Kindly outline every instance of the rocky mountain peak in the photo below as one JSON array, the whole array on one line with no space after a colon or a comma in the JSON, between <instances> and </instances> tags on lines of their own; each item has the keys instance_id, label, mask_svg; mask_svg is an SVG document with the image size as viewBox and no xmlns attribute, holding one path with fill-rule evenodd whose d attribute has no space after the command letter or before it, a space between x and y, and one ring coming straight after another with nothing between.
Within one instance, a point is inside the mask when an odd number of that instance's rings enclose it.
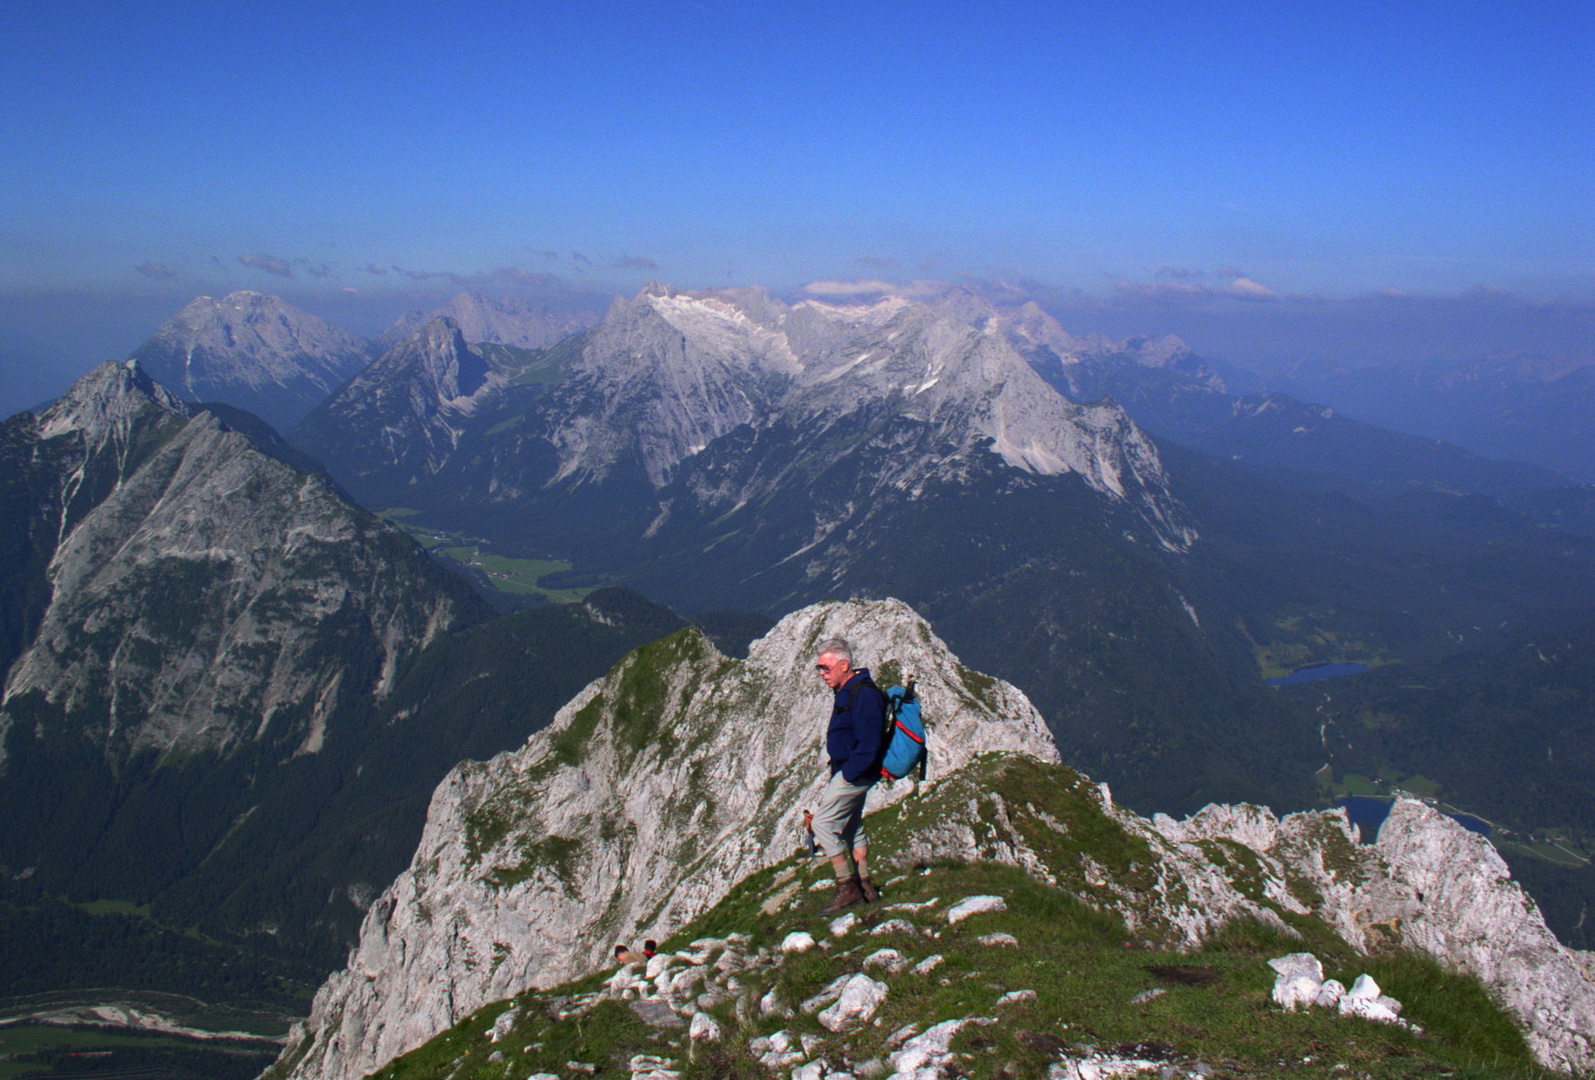
<instances>
[{"instance_id":1,"label":"rocky mountain peak","mask_svg":"<svg viewBox=\"0 0 1595 1080\"><path fill-rule=\"evenodd\" d=\"M76 433L88 447L97 446L112 438L119 437L124 441L131 427L140 420L155 416L187 417L190 409L183 401L151 377L138 360L108 361L99 365L81 378L39 418L39 436L45 440Z\"/></svg>"},{"instance_id":2,"label":"rocky mountain peak","mask_svg":"<svg viewBox=\"0 0 1595 1080\"><path fill-rule=\"evenodd\" d=\"M1013 469L1040 476L1074 473L1096 490L1117 499L1132 497L1145 502L1160 525L1161 542L1174 549L1188 545L1195 537L1188 527L1171 525L1182 516L1171 497L1155 447L1118 406L1108 402L1082 406L1068 401L1041 377L999 331L996 313L977 327L932 305L905 302L893 307L886 323L875 325L876 307L836 346L809 357L792 396L812 410L840 411L888 399L902 416L931 425L941 442L959 447L964 455L987 447Z\"/></svg>"},{"instance_id":3,"label":"rocky mountain peak","mask_svg":"<svg viewBox=\"0 0 1595 1080\"><path fill-rule=\"evenodd\" d=\"M618 300L585 345L552 424L552 439L562 459L557 478L602 479L620 460L633 459L655 487L662 485L678 463L737 426L758 419L770 410L798 367L784 334L751 318L734 300L712 293L687 293L654 283L629 301Z\"/></svg>"},{"instance_id":4,"label":"rocky mountain peak","mask_svg":"<svg viewBox=\"0 0 1595 1080\"><path fill-rule=\"evenodd\" d=\"M224 750L248 741L303 739L312 752L340 699L386 688L404 657L476 609L467 591L392 527L347 503L324 477L303 472L209 410L193 410L131 361L97 366L40 418L36 431L19 430L0 459L0 474L42 495L33 508L48 584L36 634L6 674L0 736L17 715L29 716L41 732L80 730L114 759L144 749ZM353 648L370 670L348 674L339 648Z\"/></svg>"},{"instance_id":5,"label":"rocky mountain peak","mask_svg":"<svg viewBox=\"0 0 1595 1080\"><path fill-rule=\"evenodd\" d=\"M586 310L568 310L523 297L491 297L462 290L444 304L430 311L418 310L405 313L376 339L377 346L386 349L412 335L418 328L439 317L447 317L457 323L466 340L474 344L481 343L505 344L521 348L541 348L569 335L589 328L598 321L597 313Z\"/></svg>"},{"instance_id":6,"label":"rocky mountain peak","mask_svg":"<svg viewBox=\"0 0 1595 1080\"><path fill-rule=\"evenodd\" d=\"M492 370L483 356L472 350L459 324L455 319L445 316L433 319L387 353L376 363L383 368L409 368L422 390L425 402L454 403L474 395L488 382Z\"/></svg>"},{"instance_id":7,"label":"rocky mountain peak","mask_svg":"<svg viewBox=\"0 0 1595 1080\"><path fill-rule=\"evenodd\" d=\"M133 353L153 376L189 401L220 401L255 412L279 427L289 426L369 360L364 341L271 295L241 289L220 298L197 296Z\"/></svg>"}]
</instances>

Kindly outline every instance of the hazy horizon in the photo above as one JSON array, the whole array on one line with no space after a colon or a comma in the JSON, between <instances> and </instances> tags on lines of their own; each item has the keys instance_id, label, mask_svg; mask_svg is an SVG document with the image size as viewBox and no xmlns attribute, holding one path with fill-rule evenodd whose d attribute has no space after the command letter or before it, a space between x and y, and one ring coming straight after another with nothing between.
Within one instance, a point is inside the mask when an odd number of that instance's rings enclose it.
<instances>
[{"instance_id":1,"label":"hazy horizon","mask_svg":"<svg viewBox=\"0 0 1595 1080\"><path fill-rule=\"evenodd\" d=\"M813 282L1006 282L1036 297L1074 333L1180 335L1201 355L1250 369L1527 355L1595 362L1595 186L1585 156L1595 140L1595 9L1575 3L1430 8L1141 5L1112 11L1051 4L814 6L602 3L387 5L377 10L133 2L106 9L32 5L12 11L0 84L0 135L10 150L0 176L0 401L19 408L57 392L68 374L127 351L194 296L248 288L274 293L362 335L466 287L597 307L655 277L691 289L757 284L794 296Z\"/></svg>"}]
</instances>

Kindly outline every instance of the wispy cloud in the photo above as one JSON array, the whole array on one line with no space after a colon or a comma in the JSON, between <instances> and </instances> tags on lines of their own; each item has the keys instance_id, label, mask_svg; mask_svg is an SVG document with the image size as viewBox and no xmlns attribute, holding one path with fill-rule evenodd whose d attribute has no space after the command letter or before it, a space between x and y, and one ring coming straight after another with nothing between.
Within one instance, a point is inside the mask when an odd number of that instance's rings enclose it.
<instances>
[{"instance_id":1,"label":"wispy cloud","mask_svg":"<svg viewBox=\"0 0 1595 1080\"><path fill-rule=\"evenodd\" d=\"M239 256L237 261L242 264L276 276L290 279L295 276L292 267L287 261L267 255L258 253Z\"/></svg>"},{"instance_id":2,"label":"wispy cloud","mask_svg":"<svg viewBox=\"0 0 1595 1080\"><path fill-rule=\"evenodd\" d=\"M422 281L428 281L439 278L450 279L458 279L459 275L444 271L433 271L413 269L406 269L395 265L391 267L392 271L411 280Z\"/></svg>"},{"instance_id":3,"label":"wispy cloud","mask_svg":"<svg viewBox=\"0 0 1595 1080\"><path fill-rule=\"evenodd\" d=\"M519 267L505 266L486 273L464 274L451 271L414 269L392 265L390 271L411 280L425 282L437 280L445 281L463 288L509 287L528 288L551 288L563 284L558 276L544 272L527 270ZM369 265L366 270L371 273L384 273L389 272Z\"/></svg>"},{"instance_id":4,"label":"wispy cloud","mask_svg":"<svg viewBox=\"0 0 1595 1080\"><path fill-rule=\"evenodd\" d=\"M1219 280L1212 280L1206 271L1190 268L1165 266L1157 269L1150 280L1123 280L1113 283L1118 294L1156 300L1170 300L1212 298L1225 298L1252 301L1270 301L1278 298L1273 289L1231 267L1222 267L1212 275Z\"/></svg>"},{"instance_id":5,"label":"wispy cloud","mask_svg":"<svg viewBox=\"0 0 1595 1080\"><path fill-rule=\"evenodd\" d=\"M588 265L592 265L592 260L583 253L574 250L570 253L573 261L581 264Z\"/></svg>"},{"instance_id":6,"label":"wispy cloud","mask_svg":"<svg viewBox=\"0 0 1595 1080\"><path fill-rule=\"evenodd\" d=\"M858 256L854 261L856 264L876 270L888 270L897 268L900 264L896 258L871 255Z\"/></svg>"},{"instance_id":7,"label":"wispy cloud","mask_svg":"<svg viewBox=\"0 0 1595 1080\"><path fill-rule=\"evenodd\" d=\"M294 262L301 267L313 278L322 279L326 278L332 274L332 270L326 262L314 264L305 259L298 259Z\"/></svg>"},{"instance_id":8,"label":"wispy cloud","mask_svg":"<svg viewBox=\"0 0 1595 1080\"><path fill-rule=\"evenodd\" d=\"M378 276L385 275L389 272L388 268L378 266L373 263L369 263L362 269L365 273Z\"/></svg>"},{"instance_id":9,"label":"wispy cloud","mask_svg":"<svg viewBox=\"0 0 1595 1080\"><path fill-rule=\"evenodd\" d=\"M639 256L623 256L613 264L615 268L628 269L658 270L658 264L650 258Z\"/></svg>"},{"instance_id":10,"label":"wispy cloud","mask_svg":"<svg viewBox=\"0 0 1595 1080\"><path fill-rule=\"evenodd\" d=\"M137 273L153 280L165 280L176 276L176 271L166 265L147 260L134 268Z\"/></svg>"},{"instance_id":11,"label":"wispy cloud","mask_svg":"<svg viewBox=\"0 0 1595 1080\"><path fill-rule=\"evenodd\" d=\"M1241 299L1260 300L1271 300L1276 298L1275 291L1257 281L1244 277L1238 277L1227 285L1224 290L1227 294Z\"/></svg>"}]
</instances>

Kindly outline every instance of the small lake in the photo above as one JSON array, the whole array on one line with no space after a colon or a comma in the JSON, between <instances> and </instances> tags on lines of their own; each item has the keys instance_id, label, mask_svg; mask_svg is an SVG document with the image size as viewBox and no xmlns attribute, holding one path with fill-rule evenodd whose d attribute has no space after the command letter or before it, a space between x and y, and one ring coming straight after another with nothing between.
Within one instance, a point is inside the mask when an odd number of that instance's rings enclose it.
<instances>
[{"instance_id":1,"label":"small lake","mask_svg":"<svg viewBox=\"0 0 1595 1080\"><path fill-rule=\"evenodd\" d=\"M1346 796L1336 800L1336 805L1344 807L1352 824L1358 826L1362 843L1371 844L1376 841L1379 829L1392 807L1394 799L1390 797ZM1446 813L1454 820L1470 831L1487 837L1492 831L1487 823L1475 816L1459 813Z\"/></svg>"},{"instance_id":2,"label":"small lake","mask_svg":"<svg viewBox=\"0 0 1595 1080\"><path fill-rule=\"evenodd\" d=\"M1369 665L1357 662L1324 662L1296 668L1289 676L1266 679L1269 685L1278 686L1312 682L1364 673L1370 670Z\"/></svg>"}]
</instances>

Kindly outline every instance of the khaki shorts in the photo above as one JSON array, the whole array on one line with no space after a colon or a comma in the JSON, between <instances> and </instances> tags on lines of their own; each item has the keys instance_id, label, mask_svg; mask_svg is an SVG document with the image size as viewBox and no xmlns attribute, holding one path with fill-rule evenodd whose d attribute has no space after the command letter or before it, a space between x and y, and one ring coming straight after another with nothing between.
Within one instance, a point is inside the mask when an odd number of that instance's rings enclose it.
<instances>
[{"instance_id":1,"label":"khaki shorts","mask_svg":"<svg viewBox=\"0 0 1595 1080\"><path fill-rule=\"evenodd\" d=\"M852 849L868 847L862 820L866 797L873 785L867 784L860 785L849 783L839 769L830 779L823 791L814 816L813 829L819 847L826 858L841 855Z\"/></svg>"}]
</instances>

